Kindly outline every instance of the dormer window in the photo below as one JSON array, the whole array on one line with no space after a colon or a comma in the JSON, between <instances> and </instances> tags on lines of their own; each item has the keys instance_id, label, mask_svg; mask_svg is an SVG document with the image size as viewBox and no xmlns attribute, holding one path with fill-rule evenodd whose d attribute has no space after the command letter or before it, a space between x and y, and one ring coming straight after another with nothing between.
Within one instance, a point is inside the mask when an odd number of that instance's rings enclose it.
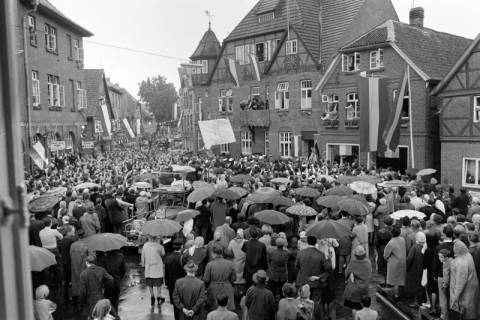
<instances>
[{"instance_id":1,"label":"dormer window","mask_svg":"<svg viewBox=\"0 0 480 320\"><path fill-rule=\"evenodd\" d=\"M294 40L287 40L286 43L286 54L288 55L297 54L298 50L297 41L297 39L292 39Z\"/></svg>"},{"instance_id":2,"label":"dormer window","mask_svg":"<svg viewBox=\"0 0 480 320\"><path fill-rule=\"evenodd\" d=\"M270 12L266 13L258 15L258 21L259 23L263 23L274 20L275 19L275 15L274 12Z\"/></svg>"},{"instance_id":3,"label":"dormer window","mask_svg":"<svg viewBox=\"0 0 480 320\"><path fill-rule=\"evenodd\" d=\"M370 69L380 69L384 67L384 58L383 49L377 49L379 50L371 51L370 54Z\"/></svg>"}]
</instances>

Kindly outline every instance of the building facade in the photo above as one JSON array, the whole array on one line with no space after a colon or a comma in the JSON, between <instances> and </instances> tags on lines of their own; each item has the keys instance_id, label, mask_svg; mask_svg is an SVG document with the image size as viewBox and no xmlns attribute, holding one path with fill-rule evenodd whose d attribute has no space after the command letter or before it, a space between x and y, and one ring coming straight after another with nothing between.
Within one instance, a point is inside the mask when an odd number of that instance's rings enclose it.
<instances>
[{"instance_id":1,"label":"building facade","mask_svg":"<svg viewBox=\"0 0 480 320\"><path fill-rule=\"evenodd\" d=\"M62 13L46 0L40 0L36 10L29 10L22 3L18 1L18 24L25 28L18 28L20 43L17 43L23 54L19 54L19 65L21 72L20 82L21 94L24 100L22 104L22 127L24 145L25 149L39 140L46 147L48 155L53 151L61 152L75 150L80 146L81 136L86 124L86 119L84 112L87 108L86 86L83 65L83 38L92 36L93 34L71 20Z\"/></svg>"},{"instance_id":2,"label":"building facade","mask_svg":"<svg viewBox=\"0 0 480 320\"><path fill-rule=\"evenodd\" d=\"M457 189L463 187L480 192L480 62L480 35L475 39L446 76L438 85L432 94L438 98L437 106L440 119L441 163L441 176L442 182L451 184Z\"/></svg>"}]
</instances>

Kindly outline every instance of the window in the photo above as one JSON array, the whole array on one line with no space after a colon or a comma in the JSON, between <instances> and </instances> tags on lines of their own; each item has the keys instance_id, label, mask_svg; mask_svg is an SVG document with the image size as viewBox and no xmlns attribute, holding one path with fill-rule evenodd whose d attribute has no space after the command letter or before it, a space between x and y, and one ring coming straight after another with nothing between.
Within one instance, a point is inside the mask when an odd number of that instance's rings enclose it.
<instances>
[{"instance_id":1,"label":"window","mask_svg":"<svg viewBox=\"0 0 480 320\"><path fill-rule=\"evenodd\" d=\"M265 145L265 155L269 155L270 153L269 135L269 131L267 131L269 130L265 131L265 139L264 137Z\"/></svg>"},{"instance_id":2,"label":"window","mask_svg":"<svg viewBox=\"0 0 480 320\"><path fill-rule=\"evenodd\" d=\"M255 97L259 97L260 95L260 89L257 85L257 87L251 87L250 94L252 100Z\"/></svg>"},{"instance_id":3,"label":"window","mask_svg":"<svg viewBox=\"0 0 480 320\"><path fill-rule=\"evenodd\" d=\"M64 105L64 87L60 85L59 77L54 75L48 75L48 98L49 104L50 106L59 107L63 107Z\"/></svg>"},{"instance_id":4,"label":"window","mask_svg":"<svg viewBox=\"0 0 480 320\"><path fill-rule=\"evenodd\" d=\"M326 112L331 113L338 113L339 97L336 95L332 95L329 99Z\"/></svg>"},{"instance_id":5,"label":"window","mask_svg":"<svg viewBox=\"0 0 480 320\"><path fill-rule=\"evenodd\" d=\"M292 151L291 153L292 141L291 136L291 132L280 132L279 135L279 146L280 156L283 157L291 157Z\"/></svg>"},{"instance_id":6,"label":"window","mask_svg":"<svg viewBox=\"0 0 480 320\"><path fill-rule=\"evenodd\" d=\"M383 49L377 49L379 50L371 51L370 54L370 69L379 69L384 67L384 58Z\"/></svg>"},{"instance_id":7,"label":"window","mask_svg":"<svg viewBox=\"0 0 480 320\"><path fill-rule=\"evenodd\" d=\"M248 155L252 154L252 139L251 132L249 131L242 131L241 134L241 142L242 154L244 154Z\"/></svg>"},{"instance_id":8,"label":"window","mask_svg":"<svg viewBox=\"0 0 480 320\"><path fill-rule=\"evenodd\" d=\"M269 13L265 13L258 16L258 22L260 23L264 23L269 21L274 20L275 16L274 12L267 12Z\"/></svg>"},{"instance_id":9,"label":"window","mask_svg":"<svg viewBox=\"0 0 480 320\"><path fill-rule=\"evenodd\" d=\"M76 111L76 98L77 90L75 80L71 79L69 79L69 90L71 94L72 100L72 104L71 102L72 107L71 111L73 112Z\"/></svg>"},{"instance_id":10,"label":"window","mask_svg":"<svg viewBox=\"0 0 480 320\"><path fill-rule=\"evenodd\" d=\"M39 75L38 71L32 71L32 104L35 108L36 107L40 106L40 86Z\"/></svg>"},{"instance_id":11,"label":"window","mask_svg":"<svg viewBox=\"0 0 480 320\"><path fill-rule=\"evenodd\" d=\"M229 154L230 152L230 145L228 144L221 144L220 147L220 153L225 154Z\"/></svg>"},{"instance_id":12,"label":"window","mask_svg":"<svg viewBox=\"0 0 480 320\"><path fill-rule=\"evenodd\" d=\"M350 54L343 54L342 57L342 72L351 72L358 71L360 68L360 54L358 53L352 53Z\"/></svg>"},{"instance_id":13,"label":"window","mask_svg":"<svg viewBox=\"0 0 480 320\"><path fill-rule=\"evenodd\" d=\"M275 94L275 108L278 109L288 109L289 107L289 83L287 82L283 82L278 84L276 93Z\"/></svg>"},{"instance_id":14,"label":"window","mask_svg":"<svg viewBox=\"0 0 480 320\"><path fill-rule=\"evenodd\" d=\"M231 89L221 89L220 91L219 104L219 112L232 112L233 110L233 94Z\"/></svg>"},{"instance_id":15,"label":"window","mask_svg":"<svg viewBox=\"0 0 480 320\"><path fill-rule=\"evenodd\" d=\"M86 90L84 89L82 89L82 83L79 81L76 82L77 86L77 93L76 91L77 99L77 107L78 109L87 108L87 97Z\"/></svg>"},{"instance_id":16,"label":"window","mask_svg":"<svg viewBox=\"0 0 480 320\"><path fill-rule=\"evenodd\" d=\"M473 120L475 122L480 122L480 96L475 96L474 99L474 104L473 113L474 111Z\"/></svg>"},{"instance_id":17,"label":"window","mask_svg":"<svg viewBox=\"0 0 480 320\"><path fill-rule=\"evenodd\" d=\"M81 48L79 39L73 39L73 56L74 60L79 61L83 61L83 48Z\"/></svg>"},{"instance_id":18,"label":"window","mask_svg":"<svg viewBox=\"0 0 480 320\"><path fill-rule=\"evenodd\" d=\"M251 53L255 53L255 45L253 44L248 44L244 45L238 46L235 47L236 61L238 61L240 65L245 65L250 63L250 59L249 54Z\"/></svg>"},{"instance_id":19,"label":"window","mask_svg":"<svg viewBox=\"0 0 480 320\"><path fill-rule=\"evenodd\" d=\"M302 80L300 84L301 84L301 109L311 109L312 107L312 81L310 80Z\"/></svg>"},{"instance_id":20,"label":"window","mask_svg":"<svg viewBox=\"0 0 480 320\"><path fill-rule=\"evenodd\" d=\"M57 53L57 29L48 24L45 24L45 30L46 50L48 51Z\"/></svg>"},{"instance_id":21,"label":"window","mask_svg":"<svg viewBox=\"0 0 480 320\"><path fill-rule=\"evenodd\" d=\"M36 19L34 16L28 15L27 18L27 22L29 31L30 41L30 45L35 46L37 46L37 34Z\"/></svg>"},{"instance_id":22,"label":"window","mask_svg":"<svg viewBox=\"0 0 480 320\"><path fill-rule=\"evenodd\" d=\"M346 107L347 117L347 121L354 120L358 120L360 117L360 111L359 106L358 97L357 93L351 93L347 95L347 103Z\"/></svg>"},{"instance_id":23,"label":"window","mask_svg":"<svg viewBox=\"0 0 480 320\"><path fill-rule=\"evenodd\" d=\"M295 39L293 40L287 40L286 43L286 54L289 55L293 54L297 54L297 40Z\"/></svg>"},{"instance_id":24,"label":"window","mask_svg":"<svg viewBox=\"0 0 480 320\"><path fill-rule=\"evenodd\" d=\"M192 69L192 74L208 74L208 60L194 60L196 61L192 61L192 63L197 65L201 65L201 67Z\"/></svg>"},{"instance_id":25,"label":"window","mask_svg":"<svg viewBox=\"0 0 480 320\"><path fill-rule=\"evenodd\" d=\"M255 44L255 53L259 62L267 61L271 59L271 42L269 39L268 41L260 43Z\"/></svg>"},{"instance_id":26,"label":"window","mask_svg":"<svg viewBox=\"0 0 480 320\"><path fill-rule=\"evenodd\" d=\"M480 187L480 159L478 158L464 158L463 167L463 185L465 186L476 187Z\"/></svg>"}]
</instances>

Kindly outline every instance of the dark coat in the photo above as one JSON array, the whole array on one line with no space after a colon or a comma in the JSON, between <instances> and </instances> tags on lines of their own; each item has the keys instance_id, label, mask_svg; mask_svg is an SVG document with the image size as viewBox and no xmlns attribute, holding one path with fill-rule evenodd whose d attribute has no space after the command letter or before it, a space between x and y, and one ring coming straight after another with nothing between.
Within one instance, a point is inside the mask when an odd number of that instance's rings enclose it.
<instances>
[{"instance_id":1,"label":"dark coat","mask_svg":"<svg viewBox=\"0 0 480 320\"><path fill-rule=\"evenodd\" d=\"M192 256L189 255L188 252L184 253L184 259L183 261L187 262L191 260L198 266L198 269L195 276L199 277L203 276L203 275L208 258L208 253L207 248L203 247L201 248L195 248L194 252Z\"/></svg>"},{"instance_id":2,"label":"dark coat","mask_svg":"<svg viewBox=\"0 0 480 320\"><path fill-rule=\"evenodd\" d=\"M309 277L314 276L319 276L324 273L329 271L331 269L331 265L323 253L318 250L314 247L308 247L304 249L299 251L297 255L296 261L296 265L298 272L296 282L297 287L309 284L311 288L319 288L323 286L320 280L312 281L309 280Z\"/></svg>"},{"instance_id":3,"label":"dark coat","mask_svg":"<svg viewBox=\"0 0 480 320\"><path fill-rule=\"evenodd\" d=\"M480 245L475 245L477 246L471 246L469 250L470 253L473 259L477 275L477 279L480 279ZM453 248L452 251L453 253Z\"/></svg>"},{"instance_id":4,"label":"dark coat","mask_svg":"<svg viewBox=\"0 0 480 320\"><path fill-rule=\"evenodd\" d=\"M408 253L406 262L407 268L405 288L406 293L411 296L416 296L422 293L423 287L422 289L421 283L423 272L423 261L422 244L414 244L410 249Z\"/></svg>"},{"instance_id":5,"label":"dark coat","mask_svg":"<svg viewBox=\"0 0 480 320\"><path fill-rule=\"evenodd\" d=\"M236 279L236 275L233 262L222 258L216 258L208 263L206 266L205 273L203 279L205 283L208 287L207 291L208 297L208 303L210 310L215 310L217 306L216 296L221 293L225 294L229 297L229 301L227 307L230 311L235 311L233 283Z\"/></svg>"},{"instance_id":6,"label":"dark coat","mask_svg":"<svg viewBox=\"0 0 480 320\"><path fill-rule=\"evenodd\" d=\"M105 269L99 266L93 265L83 271L80 275L80 299L87 306L83 309L89 313L90 315L96 303L100 300L104 298L103 292L105 288L112 284L113 278Z\"/></svg>"},{"instance_id":7,"label":"dark coat","mask_svg":"<svg viewBox=\"0 0 480 320\"><path fill-rule=\"evenodd\" d=\"M189 276L185 276L185 277L178 279L175 283L173 294L173 301L174 307L179 310L180 320L186 319L183 312L183 308L194 311L194 316L188 319L196 320L200 320L204 319L204 312L203 308L206 301L206 297L205 286L203 282L199 279L195 277Z\"/></svg>"},{"instance_id":8,"label":"dark coat","mask_svg":"<svg viewBox=\"0 0 480 320\"><path fill-rule=\"evenodd\" d=\"M34 245L40 247L42 247L42 243L40 238L39 233L44 227L44 221L42 220L32 220L31 222L30 220L29 231L29 243L30 245Z\"/></svg>"},{"instance_id":9,"label":"dark coat","mask_svg":"<svg viewBox=\"0 0 480 320\"><path fill-rule=\"evenodd\" d=\"M289 251L282 249L277 248L268 253L268 266L269 264L268 272L268 276L270 280L277 281L288 281L288 264L291 257Z\"/></svg>"},{"instance_id":10,"label":"dark coat","mask_svg":"<svg viewBox=\"0 0 480 320\"><path fill-rule=\"evenodd\" d=\"M175 281L185 276L186 274L183 267L186 263L183 258L181 253L177 252L173 252L166 256L165 263L165 284L167 285L169 292L173 292L175 285Z\"/></svg>"},{"instance_id":11,"label":"dark coat","mask_svg":"<svg viewBox=\"0 0 480 320\"><path fill-rule=\"evenodd\" d=\"M254 273L259 270L267 270L267 257L266 246L257 239L251 239L243 244L242 249L246 254L245 266L244 273L244 279L246 279L247 283L251 281Z\"/></svg>"},{"instance_id":12,"label":"dark coat","mask_svg":"<svg viewBox=\"0 0 480 320\"><path fill-rule=\"evenodd\" d=\"M246 293L245 304L248 309L248 316L249 320L271 320L275 319L276 305L274 297L271 291L263 286L256 285L249 288Z\"/></svg>"},{"instance_id":13,"label":"dark coat","mask_svg":"<svg viewBox=\"0 0 480 320\"><path fill-rule=\"evenodd\" d=\"M390 228L386 227L380 229L377 233L375 237L375 246L377 250L377 272L382 275L386 276L387 272L387 262L383 255L384 255L384 251L386 246L391 239L392 238L392 234Z\"/></svg>"},{"instance_id":14,"label":"dark coat","mask_svg":"<svg viewBox=\"0 0 480 320\"><path fill-rule=\"evenodd\" d=\"M59 247L63 265L70 270L71 266L70 248L71 246L77 239L75 236L65 236L61 241L59 245Z\"/></svg>"}]
</instances>

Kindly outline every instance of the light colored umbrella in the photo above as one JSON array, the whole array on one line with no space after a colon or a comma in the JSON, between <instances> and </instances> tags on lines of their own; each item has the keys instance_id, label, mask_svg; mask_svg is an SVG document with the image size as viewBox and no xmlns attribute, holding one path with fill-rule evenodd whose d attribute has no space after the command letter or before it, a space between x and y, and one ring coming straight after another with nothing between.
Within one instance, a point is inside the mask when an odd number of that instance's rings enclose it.
<instances>
[{"instance_id":1,"label":"light colored umbrella","mask_svg":"<svg viewBox=\"0 0 480 320\"><path fill-rule=\"evenodd\" d=\"M42 271L47 268L56 264L57 264L56 259L54 254L47 249L31 245L30 244L29 249L30 263L31 271L35 271L38 272Z\"/></svg>"},{"instance_id":2,"label":"light colored umbrella","mask_svg":"<svg viewBox=\"0 0 480 320\"><path fill-rule=\"evenodd\" d=\"M272 198L271 202L274 206L275 207L283 206L284 207L289 207L294 205L294 203L292 199L284 196L276 196Z\"/></svg>"},{"instance_id":3,"label":"light colored umbrella","mask_svg":"<svg viewBox=\"0 0 480 320\"><path fill-rule=\"evenodd\" d=\"M221 189L214 192L214 196L216 196L216 197L228 200L236 200L240 199L240 195L237 193L231 190L227 189Z\"/></svg>"},{"instance_id":4,"label":"light colored umbrella","mask_svg":"<svg viewBox=\"0 0 480 320\"><path fill-rule=\"evenodd\" d=\"M360 194L366 194L364 195L373 194L377 191L377 188L372 184L368 182L362 181L354 181L356 182L352 182L349 186L350 188Z\"/></svg>"},{"instance_id":5,"label":"light colored umbrella","mask_svg":"<svg viewBox=\"0 0 480 320\"><path fill-rule=\"evenodd\" d=\"M45 195L64 196L67 190L67 188L65 187L55 187L45 192Z\"/></svg>"},{"instance_id":6,"label":"light colored umbrella","mask_svg":"<svg viewBox=\"0 0 480 320\"><path fill-rule=\"evenodd\" d=\"M390 215L391 218L397 220L404 218L402 217L407 217L411 218L415 217L419 219L422 219L426 217L427 216L423 213L415 210L411 210L408 209L404 210L400 210L395 212Z\"/></svg>"},{"instance_id":7,"label":"light colored umbrella","mask_svg":"<svg viewBox=\"0 0 480 320\"><path fill-rule=\"evenodd\" d=\"M290 219L284 214L278 211L272 210L263 210L256 213L254 214L255 218L261 222L266 223L272 225L279 225L287 223Z\"/></svg>"},{"instance_id":8,"label":"light colored umbrella","mask_svg":"<svg viewBox=\"0 0 480 320\"><path fill-rule=\"evenodd\" d=\"M106 251L117 250L127 245L127 238L119 234L113 233L99 233L90 236L85 239L86 243L89 249L93 251L101 251L105 252Z\"/></svg>"},{"instance_id":9,"label":"light colored umbrella","mask_svg":"<svg viewBox=\"0 0 480 320\"><path fill-rule=\"evenodd\" d=\"M353 194L353 190L347 186L341 185L340 186L334 187L330 189L328 189L325 193L325 195L333 195L342 196L351 195Z\"/></svg>"},{"instance_id":10,"label":"light colored umbrella","mask_svg":"<svg viewBox=\"0 0 480 320\"><path fill-rule=\"evenodd\" d=\"M430 168L426 168L428 169L423 169L419 171L418 171L416 175L419 176L424 176L436 173L437 171L437 170Z\"/></svg>"},{"instance_id":11,"label":"light colored umbrella","mask_svg":"<svg viewBox=\"0 0 480 320\"><path fill-rule=\"evenodd\" d=\"M95 187L99 187L101 186L97 184L92 182L83 182L85 183L80 183L80 184L74 187L74 188L78 190L79 189L91 189Z\"/></svg>"},{"instance_id":12,"label":"light colored umbrella","mask_svg":"<svg viewBox=\"0 0 480 320\"><path fill-rule=\"evenodd\" d=\"M272 188L268 187L261 187L247 197L247 201L248 200L253 203L273 203L279 196L280 198L280 193L276 190Z\"/></svg>"},{"instance_id":13,"label":"light colored umbrella","mask_svg":"<svg viewBox=\"0 0 480 320\"><path fill-rule=\"evenodd\" d=\"M215 191L214 187L212 186L208 186L210 187L205 187L197 189L195 189L188 195L187 200L187 201L191 203L195 203L199 201L201 201L212 196Z\"/></svg>"},{"instance_id":14,"label":"light colored umbrella","mask_svg":"<svg viewBox=\"0 0 480 320\"><path fill-rule=\"evenodd\" d=\"M316 211L311 207L307 206L304 204L297 204L287 208L286 212L294 215L301 216L313 216L317 215L317 211Z\"/></svg>"},{"instance_id":15,"label":"light colored umbrella","mask_svg":"<svg viewBox=\"0 0 480 320\"><path fill-rule=\"evenodd\" d=\"M196 169L190 166L174 165L171 166L173 172L182 173L186 173L195 172L196 170Z\"/></svg>"},{"instance_id":16,"label":"light colored umbrella","mask_svg":"<svg viewBox=\"0 0 480 320\"><path fill-rule=\"evenodd\" d=\"M177 231L181 230L182 226L178 222L168 219L157 219L155 220L147 221L143 226L141 230L143 234L154 236L165 236L165 237L174 235Z\"/></svg>"},{"instance_id":17,"label":"light colored umbrella","mask_svg":"<svg viewBox=\"0 0 480 320\"><path fill-rule=\"evenodd\" d=\"M178 213L175 220L180 223L194 218L200 214L200 213L198 210L188 209L178 212Z\"/></svg>"},{"instance_id":18,"label":"light colored umbrella","mask_svg":"<svg viewBox=\"0 0 480 320\"><path fill-rule=\"evenodd\" d=\"M196 189L207 187L212 185L204 181L198 180L199 181L194 181L192 184L193 188Z\"/></svg>"},{"instance_id":19,"label":"light colored umbrella","mask_svg":"<svg viewBox=\"0 0 480 320\"><path fill-rule=\"evenodd\" d=\"M245 174L238 174L240 175L236 175L232 177L231 177L230 181L234 183L246 183L254 180L252 176Z\"/></svg>"},{"instance_id":20,"label":"light colored umbrella","mask_svg":"<svg viewBox=\"0 0 480 320\"><path fill-rule=\"evenodd\" d=\"M50 195L44 195L31 200L28 204L28 210L33 213L42 212L49 210L50 210L62 199L58 196Z\"/></svg>"},{"instance_id":21,"label":"light colored umbrella","mask_svg":"<svg viewBox=\"0 0 480 320\"><path fill-rule=\"evenodd\" d=\"M369 210L360 200L348 198L343 200L342 200L338 203L339 205L339 209L342 211L348 212L350 215L355 216L366 216L369 212Z\"/></svg>"},{"instance_id":22,"label":"light colored umbrella","mask_svg":"<svg viewBox=\"0 0 480 320\"><path fill-rule=\"evenodd\" d=\"M278 184L284 184L286 185L291 183L293 182L289 179L284 177L276 177L278 178L273 178L270 182Z\"/></svg>"},{"instance_id":23,"label":"light colored umbrella","mask_svg":"<svg viewBox=\"0 0 480 320\"><path fill-rule=\"evenodd\" d=\"M319 239L323 239L332 238L339 239L348 236L352 235L351 231L343 225L333 220L327 219L313 224L306 229L306 235L315 237Z\"/></svg>"},{"instance_id":24,"label":"light colored umbrella","mask_svg":"<svg viewBox=\"0 0 480 320\"><path fill-rule=\"evenodd\" d=\"M319 198L316 200L317 204L324 207L329 208L336 210L339 208L338 202L344 199L343 197L336 195L327 195L329 196L324 196Z\"/></svg>"},{"instance_id":25,"label":"light colored umbrella","mask_svg":"<svg viewBox=\"0 0 480 320\"><path fill-rule=\"evenodd\" d=\"M141 189L148 189L152 188L152 184L151 184L147 182L136 182L131 186Z\"/></svg>"},{"instance_id":26,"label":"light colored umbrella","mask_svg":"<svg viewBox=\"0 0 480 320\"><path fill-rule=\"evenodd\" d=\"M360 181L367 182L372 183L370 184L375 184L380 181L380 179L374 176L368 175L363 175L361 176L342 176L338 177L337 181L341 183L341 184L348 185L354 182Z\"/></svg>"},{"instance_id":27,"label":"light colored umbrella","mask_svg":"<svg viewBox=\"0 0 480 320\"><path fill-rule=\"evenodd\" d=\"M397 187L395 188L402 187L411 187L411 185L407 182L400 180L393 180L389 181L385 181L377 185L386 188L392 188Z\"/></svg>"},{"instance_id":28,"label":"light colored umbrella","mask_svg":"<svg viewBox=\"0 0 480 320\"><path fill-rule=\"evenodd\" d=\"M308 187L304 187L300 188L297 188L292 191L297 195L304 197L314 198L318 198L321 195L319 191L315 189Z\"/></svg>"},{"instance_id":29,"label":"light colored umbrella","mask_svg":"<svg viewBox=\"0 0 480 320\"><path fill-rule=\"evenodd\" d=\"M248 191L245 189L241 187L231 187L228 189L236 193L241 197L243 197L248 194Z\"/></svg>"}]
</instances>

